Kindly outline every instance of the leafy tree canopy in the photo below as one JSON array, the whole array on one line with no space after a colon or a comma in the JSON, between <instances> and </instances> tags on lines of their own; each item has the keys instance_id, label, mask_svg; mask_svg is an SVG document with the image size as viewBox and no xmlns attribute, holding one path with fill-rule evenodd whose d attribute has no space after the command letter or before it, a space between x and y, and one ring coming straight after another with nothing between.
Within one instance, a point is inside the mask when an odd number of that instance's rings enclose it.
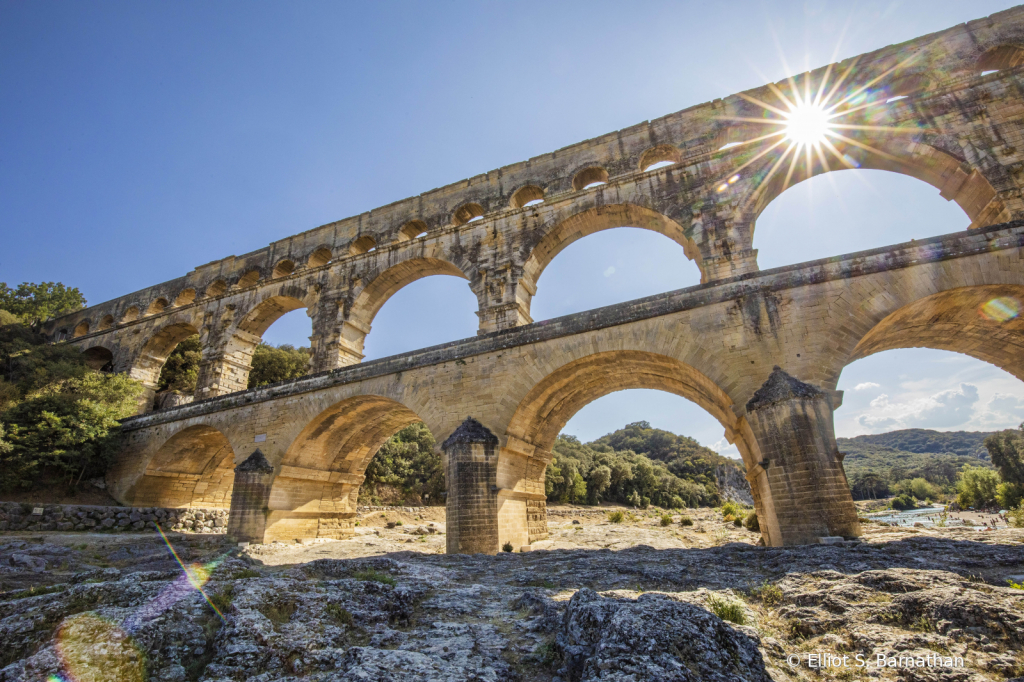
<instances>
[{"instance_id":1,"label":"leafy tree canopy","mask_svg":"<svg viewBox=\"0 0 1024 682\"><path fill-rule=\"evenodd\" d=\"M257 387L290 379L298 378L306 375L311 351L303 346L298 348L285 344L276 347L260 343L254 351L248 383L249 388Z\"/></svg>"},{"instance_id":2,"label":"leafy tree canopy","mask_svg":"<svg viewBox=\"0 0 1024 682\"><path fill-rule=\"evenodd\" d=\"M195 391L201 359L201 346L199 334L194 334L179 343L168 357L161 371L157 391L176 391L183 394L190 394Z\"/></svg>"},{"instance_id":3,"label":"leafy tree canopy","mask_svg":"<svg viewBox=\"0 0 1024 682\"><path fill-rule=\"evenodd\" d=\"M59 473L72 486L83 478L103 474L117 449L119 433L118 420L135 413L142 385L124 375L106 374L90 369L78 348L65 344L46 344L42 336L22 324L8 324L0 328L0 488L32 487L43 470Z\"/></svg>"},{"instance_id":4,"label":"leafy tree canopy","mask_svg":"<svg viewBox=\"0 0 1024 682\"><path fill-rule=\"evenodd\" d=\"M992 463L999 469L1002 479L1006 482L1017 485L1024 486L1024 423L1019 428L1006 430L990 435L985 439L984 443L990 455Z\"/></svg>"},{"instance_id":5,"label":"leafy tree canopy","mask_svg":"<svg viewBox=\"0 0 1024 682\"><path fill-rule=\"evenodd\" d=\"M45 320L58 315L85 307L87 301L77 288L67 287L60 282L22 283L15 289L8 287L6 283L0 282L0 308L18 317L23 323L35 327Z\"/></svg>"},{"instance_id":6,"label":"leafy tree canopy","mask_svg":"<svg viewBox=\"0 0 1024 682\"><path fill-rule=\"evenodd\" d=\"M445 487L444 474L440 457L435 450L435 439L424 423L416 423L403 429L390 438L378 451L368 465L365 474L366 478L360 490L360 502L378 504L402 502L419 505L423 503L434 504L442 503Z\"/></svg>"}]
</instances>

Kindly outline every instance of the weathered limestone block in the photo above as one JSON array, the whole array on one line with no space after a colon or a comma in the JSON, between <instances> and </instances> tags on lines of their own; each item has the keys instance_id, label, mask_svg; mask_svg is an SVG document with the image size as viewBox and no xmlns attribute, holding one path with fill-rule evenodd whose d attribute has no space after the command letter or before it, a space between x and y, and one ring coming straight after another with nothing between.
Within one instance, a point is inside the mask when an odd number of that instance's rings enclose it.
<instances>
[{"instance_id":1,"label":"weathered limestone block","mask_svg":"<svg viewBox=\"0 0 1024 682\"><path fill-rule=\"evenodd\" d=\"M269 502L274 470L258 447L244 462L236 467L229 517L228 535L239 541L263 543L267 524Z\"/></svg>"},{"instance_id":2,"label":"weathered limestone block","mask_svg":"<svg viewBox=\"0 0 1024 682\"><path fill-rule=\"evenodd\" d=\"M497 554L499 547L497 495L495 486L498 451L498 439L494 434L472 417L468 417L442 445L447 460L446 471L447 494L446 507L447 530L446 541L446 553L476 553Z\"/></svg>"},{"instance_id":3,"label":"weathered limestone block","mask_svg":"<svg viewBox=\"0 0 1024 682\"><path fill-rule=\"evenodd\" d=\"M759 464L767 472L780 538L772 538L772 545L786 545L817 543L819 537L830 536L856 537L861 533L857 516L834 436L831 398L828 394L789 375L776 365L769 377L746 405L749 422L758 442L763 459Z\"/></svg>"}]
</instances>

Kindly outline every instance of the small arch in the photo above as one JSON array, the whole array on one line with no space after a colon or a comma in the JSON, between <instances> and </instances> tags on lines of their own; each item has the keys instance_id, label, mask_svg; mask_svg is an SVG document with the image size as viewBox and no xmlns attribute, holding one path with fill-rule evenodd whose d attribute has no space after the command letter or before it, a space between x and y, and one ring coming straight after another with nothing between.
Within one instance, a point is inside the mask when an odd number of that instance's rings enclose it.
<instances>
[{"instance_id":1,"label":"small arch","mask_svg":"<svg viewBox=\"0 0 1024 682\"><path fill-rule=\"evenodd\" d=\"M208 286L205 292L206 297L211 298L215 298L224 294L228 288L226 281L222 279L216 280Z\"/></svg>"},{"instance_id":2,"label":"small arch","mask_svg":"<svg viewBox=\"0 0 1024 682\"><path fill-rule=\"evenodd\" d=\"M590 188L607 183L609 178L608 172L603 168L595 166L580 170L574 177L572 183L573 189L577 191Z\"/></svg>"},{"instance_id":3,"label":"small arch","mask_svg":"<svg viewBox=\"0 0 1024 682\"><path fill-rule=\"evenodd\" d=\"M126 502L134 506L174 508L229 508L233 483L234 451L226 436L215 428L205 425L195 425L186 428L170 437L151 458L142 477L126 494Z\"/></svg>"},{"instance_id":4,"label":"small arch","mask_svg":"<svg viewBox=\"0 0 1024 682\"><path fill-rule=\"evenodd\" d=\"M256 285L260 280L260 273L258 269L254 269L247 272L237 281L236 286L237 289L243 289Z\"/></svg>"},{"instance_id":5,"label":"small arch","mask_svg":"<svg viewBox=\"0 0 1024 682\"><path fill-rule=\"evenodd\" d=\"M130 306L124 313L121 318L121 324L126 323L134 321L138 319L140 314L139 308L135 306Z\"/></svg>"},{"instance_id":6,"label":"small arch","mask_svg":"<svg viewBox=\"0 0 1024 682\"><path fill-rule=\"evenodd\" d=\"M68 339L68 331L66 328L62 328L55 334L55 341L62 341Z\"/></svg>"},{"instance_id":7,"label":"small arch","mask_svg":"<svg viewBox=\"0 0 1024 682\"><path fill-rule=\"evenodd\" d=\"M479 203L469 202L461 206L454 211L452 221L453 225L458 226L483 218L484 213L484 209Z\"/></svg>"},{"instance_id":8,"label":"small arch","mask_svg":"<svg viewBox=\"0 0 1024 682\"><path fill-rule=\"evenodd\" d=\"M90 329L90 324L88 320L84 320L74 327L72 336L76 338L88 334Z\"/></svg>"},{"instance_id":9,"label":"small arch","mask_svg":"<svg viewBox=\"0 0 1024 682\"><path fill-rule=\"evenodd\" d=\"M320 247L314 251L309 257L307 261L307 267L312 268L320 267L326 265L331 262L333 255L330 249L326 247Z\"/></svg>"},{"instance_id":10,"label":"small arch","mask_svg":"<svg viewBox=\"0 0 1024 682\"><path fill-rule=\"evenodd\" d=\"M671 145L658 145L644 152L641 156L639 164L639 169L644 172L679 163L681 159L681 154L675 146Z\"/></svg>"},{"instance_id":11,"label":"small arch","mask_svg":"<svg viewBox=\"0 0 1024 682\"><path fill-rule=\"evenodd\" d=\"M423 220L412 220L407 223L399 230L398 237L398 241L405 241L415 239L428 233L428 225Z\"/></svg>"},{"instance_id":12,"label":"small arch","mask_svg":"<svg viewBox=\"0 0 1024 682\"><path fill-rule=\"evenodd\" d=\"M167 308L168 302L165 298L161 297L151 302L146 311L146 316L149 316L161 313Z\"/></svg>"},{"instance_id":13,"label":"small arch","mask_svg":"<svg viewBox=\"0 0 1024 682\"><path fill-rule=\"evenodd\" d=\"M377 243L375 239L368 235L364 235L352 242L349 249L350 255L356 255L370 252L376 249Z\"/></svg>"},{"instance_id":14,"label":"small arch","mask_svg":"<svg viewBox=\"0 0 1024 682\"><path fill-rule=\"evenodd\" d=\"M247 314L239 324L238 328L246 332L260 336L278 319L286 313L305 307L305 303L295 296L283 295L269 297L261 301Z\"/></svg>"},{"instance_id":15,"label":"small arch","mask_svg":"<svg viewBox=\"0 0 1024 682\"><path fill-rule=\"evenodd\" d=\"M163 327L150 337L142 349L132 366L130 373L131 377L141 381L147 386L156 387L158 383L161 370L168 356L181 341L199 332L193 325L187 322L176 322Z\"/></svg>"},{"instance_id":16,"label":"small arch","mask_svg":"<svg viewBox=\"0 0 1024 682\"><path fill-rule=\"evenodd\" d=\"M284 277L294 272L296 265L291 259L283 259L275 267L272 273L272 278L276 279L279 278Z\"/></svg>"},{"instance_id":17,"label":"small arch","mask_svg":"<svg viewBox=\"0 0 1024 682\"><path fill-rule=\"evenodd\" d=\"M113 315L109 314L103 317L97 325L96 331L102 331L107 330L113 327L114 323L114 319Z\"/></svg>"},{"instance_id":18,"label":"small arch","mask_svg":"<svg viewBox=\"0 0 1024 682\"><path fill-rule=\"evenodd\" d=\"M196 291L192 288L186 288L178 294L174 301L174 308L191 304L196 299Z\"/></svg>"},{"instance_id":19,"label":"small arch","mask_svg":"<svg viewBox=\"0 0 1024 682\"><path fill-rule=\"evenodd\" d=\"M83 351L83 358L87 366L95 370L105 372L109 372L113 371L113 353L108 349L101 346L94 346Z\"/></svg>"},{"instance_id":20,"label":"small arch","mask_svg":"<svg viewBox=\"0 0 1024 682\"><path fill-rule=\"evenodd\" d=\"M543 189L535 185L528 185L519 189L512 195L510 203L513 209L518 209L544 202L544 193Z\"/></svg>"},{"instance_id":21,"label":"small arch","mask_svg":"<svg viewBox=\"0 0 1024 682\"><path fill-rule=\"evenodd\" d=\"M1016 45L1002 45L989 49L980 56L974 69L983 75L996 71L1017 67L1024 63L1024 48Z\"/></svg>"}]
</instances>

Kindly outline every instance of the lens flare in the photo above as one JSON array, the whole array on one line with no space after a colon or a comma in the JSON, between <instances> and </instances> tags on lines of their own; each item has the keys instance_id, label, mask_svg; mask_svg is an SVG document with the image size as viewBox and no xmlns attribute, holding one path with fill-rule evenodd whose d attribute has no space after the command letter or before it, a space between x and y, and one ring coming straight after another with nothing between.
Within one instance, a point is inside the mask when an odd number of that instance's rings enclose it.
<instances>
[{"instance_id":1,"label":"lens flare","mask_svg":"<svg viewBox=\"0 0 1024 682\"><path fill-rule=\"evenodd\" d=\"M163 531L158 525L157 530L172 555L184 572L184 579L191 588L199 592L210 607L223 622L227 622L223 614L219 609L210 599L203 588L210 578L213 571L223 560L223 556L204 565L196 563L186 565L181 559ZM177 591L172 589L177 585L181 586L185 583L180 579L168 587L168 591Z\"/></svg>"},{"instance_id":2,"label":"lens flare","mask_svg":"<svg viewBox=\"0 0 1024 682\"><path fill-rule=\"evenodd\" d=\"M822 143L830 130L829 121L829 116L823 106L810 102L800 102L786 117L786 137L799 145L806 146L818 145Z\"/></svg>"},{"instance_id":3,"label":"lens flare","mask_svg":"<svg viewBox=\"0 0 1024 682\"><path fill-rule=\"evenodd\" d=\"M145 659L144 654L131 636L109 621L93 613L83 613L65 619L58 630L55 639L56 651L68 678L74 682L142 682L145 677ZM59 676L52 675L49 680L61 680Z\"/></svg>"},{"instance_id":4,"label":"lens flare","mask_svg":"<svg viewBox=\"0 0 1024 682\"><path fill-rule=\"evenodd\" d=\"M1014 298L1010 297L999 297L988 301L980 306L979 313L986 320L1003 323L1016 318L1020 315L1021 306L1020 302Z\"/></svg>"}]
</instances>

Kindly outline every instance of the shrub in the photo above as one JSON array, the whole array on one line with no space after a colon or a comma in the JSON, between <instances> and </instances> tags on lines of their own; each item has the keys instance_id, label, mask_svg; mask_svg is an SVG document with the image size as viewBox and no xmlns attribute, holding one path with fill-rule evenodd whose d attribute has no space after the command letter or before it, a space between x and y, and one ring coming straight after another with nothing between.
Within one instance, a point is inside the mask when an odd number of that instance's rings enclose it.
<instances>
[{"instance_id":1,"label":"shrub","mask_svg":"<svg viewBox=\"0 0 1024 682\"><path fill-rule=\"evenodd\" d=\"M362 581L372 581L393 586L397 583L394 578L388 574L372 569L367 569L365 570L357 571L353 573L353 578Z\"/></svg>"},{"instance_id":2,"label":"shrub","mask_svg":"<svg viewBox=\"0 0 1024 682\"><path fill-rule=\"evenodd\" d=\"M743 523L742 519L738 517L734 517L733 522L732 522L735 527L742 527Z\"/></svg>"},{"instance_id":3,"label":"shrub","mask_svg":"<svg viewBox=\"0 0 1024 682\"><path fill-rule=\"evenodd\" d=\"M732 501L727 501L721 508L723 518L727 521L731 520L731 517L736 517L741 515L742 511L739 505Z\"/></svg>"},{"instance_id":4,"label":"shrub","mask_svg":"<svg viewBox=\"0 0 1024 682\"><path fill-rule=\"evenodd\" d=\"M772 607L782 602L784 597L783 593L780 587L765 580L762 584L751 589L750 593L752 597L760 600L766 607Z\"/></svg>"},{"instance_id":5,"label":"shrub","mask_svg":"<svg viewBox=\"0 0 1024 682\"><path fill-rule=\"evenodd\" d=\"M996 497L997 488L1000 481L998 472L992 469L965 465L960 473L957 484L958 502L962 508L975 507L984 507L994 502Z\"/></svg>"},{"instance_id":6,"label":"shrub","mask_svg":"<svg viewBox=\"0 0 1024 682\"><path fill-rule=\"evenodd\" d=\"M747 516L744 522L744 526L749 530L755 532L760 532L759 524L759 520L756 511L751 511Z\"/></svg>"},{"instance_id":7,"label":"shrub","mask_svg":"<svg viewBox=\"0 0 1024 682\"><path fill-rule=\"evenodd\" d=\"M742 604L732 599L713 594L708 597L708 607L714 614L723 620L729 621L739 625L745 625L746 621L745 612Z\"/></svg>"},{"instance_id":8,"label":"shrub","mask_svg":"<svg viewBox=\"0 0 1024 682\"><path fill-rule=\"evenodd\" d=\"M608 513L608 519L610 523L616 524L620 523L624 520L624 515L622 511L616 511Z\"/></svg>"},{"instance_id":9,"label":"shrub","mask_svg":"<svg viewBox=\"0 0 1024 682\"><path fill-rule=\"evenodd\" d=\"M1024 502L1021 502L1016 508L1009 510L1008 516L1011 526L1017 528L1024 528Z\"/></svg>"},{"instance_id":10,"label":"shrub","mask_svg":"<svg viewBox=\"0 0 1024 682\"><path fill-rule=\"evenodd\" d=\"M672 524L672 519L671 515L667 514L663 514L660 519L660 526L664 527L668 526Z\"/></svg>"},{"instance_id":11,"label":"shrub","mask_svg":"<svg viewBox=\"0 0 1024 682\"><path fill-rule=\"evenodd\" d=\"M1004 482L997 485L996 499L999 505L1003 509L1013 509L1018 506L1021 502L1024 502L1024 486L1017 484L1008 482Z\"/></svg>"},{"instance_id":12,"label":"shrub","mask_svg":"<svg viewBox=\"0 0 1024 682\"><path fill-rule=\"evenodd\" d=\"M508 553L512 553L514 548L511 542L507 542L502 545L502 551Z\"/></svg>"},{"instance_id":13,"label":"shrub","mask_svg":"<svg viewBox=\"0 0 1024 682\"><path fill-rule=\"evenodd\" d=\"M891 504L894 509L901 510L916 509L916 501L913 496L907 493L904 493L894 498Z\"/></svg>"},{"instance_id":14,"label":"shrub","mask_svg":"<svg viewBox=\"0 0 1024 682\"><path fill-rule=\"evenodd\" d=\"M683 516L680 520L680 526L693 526L694 524L693 519L687 516Z\"/></svg>"},{"instance_id":15,"label":"shrub","mask_svg":"<svg viewBox=\"0 0 1024 682\"><path fill-rule=\"evenodd\" d=\"M350 627L353 623L353 618L350 612L337 604L330 603L325 606L325 612L337 622Z\"/></svg>"}]
</instances>

